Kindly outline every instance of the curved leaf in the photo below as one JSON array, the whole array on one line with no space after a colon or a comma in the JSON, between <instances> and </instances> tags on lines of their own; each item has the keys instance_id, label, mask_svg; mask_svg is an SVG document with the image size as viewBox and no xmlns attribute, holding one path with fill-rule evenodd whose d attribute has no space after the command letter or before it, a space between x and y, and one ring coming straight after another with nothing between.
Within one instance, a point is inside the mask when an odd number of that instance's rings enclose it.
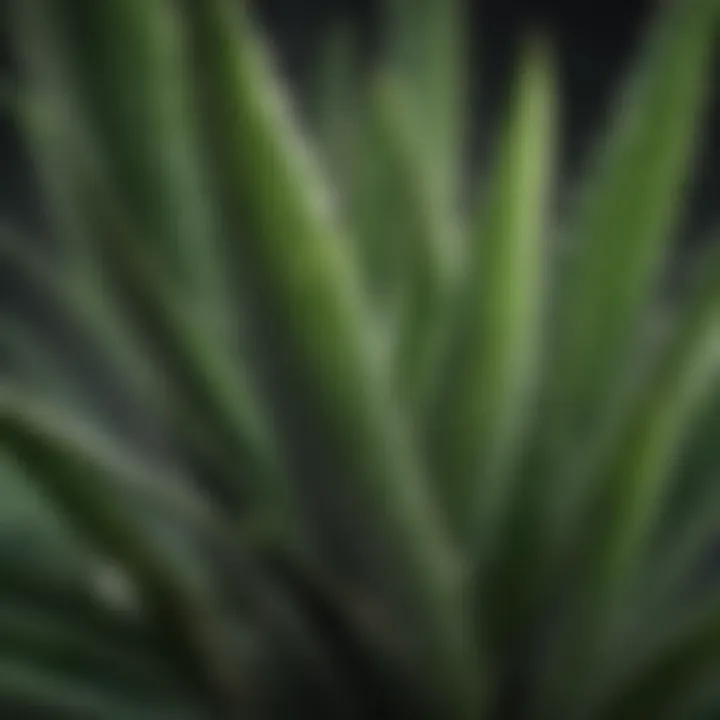
<instances>
[{"instance_id":1,"label":"curved leaf","mask_svg":"<svg viewBox=\"0 0 720 720\"><path fill-rule=\"evenodd\" d=\"M296 393L296 408L284 406L281 418L286 427L293 417L303 430L304 454L308 447L323 448L323 476L343 478L362 499L394 554L412 597L407 597L418 620L422 618L428 678L452 714L466 715L476 684L457 569L399 414L393 406L377 357L369 310L348 243L342 239L333 212L306 147L292 125L291 111L281 100L246 13L235 16L229 3L223 2L185 3L194 43L197 83L220 184L238 237L238 257L252 284L253 313L260 313L265 350L270 339L273 349L265 355L266 362L282 362L282 372L271 376L273 391Z\"/></svg>"}]
</instances>

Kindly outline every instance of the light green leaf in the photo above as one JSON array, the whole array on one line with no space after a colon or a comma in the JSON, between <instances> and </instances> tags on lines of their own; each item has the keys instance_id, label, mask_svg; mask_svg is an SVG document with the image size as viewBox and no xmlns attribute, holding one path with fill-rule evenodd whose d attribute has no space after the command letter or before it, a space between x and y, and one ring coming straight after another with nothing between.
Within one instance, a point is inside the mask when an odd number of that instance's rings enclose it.
<instances>
[{"instance_id":1,"label":"light green leaf","mask_svg":"<svg viewBox=\"0 0 720 720\"><path fill-rule=\"evenodd\" d=\"M436 474L442 480L454 526L463 542L472 544L472 552L491 553L511 491L510 482L523 447L525 428L533 413L544 326L545 262L555 126L555 90L547 48L535 42L522 57L511 112L496 162L496 172L487 203L482 204L474 232L477 248L467 283L453 364L445 373L445 387L430 438L436 447Z\"/></svg>"}]
</instances>

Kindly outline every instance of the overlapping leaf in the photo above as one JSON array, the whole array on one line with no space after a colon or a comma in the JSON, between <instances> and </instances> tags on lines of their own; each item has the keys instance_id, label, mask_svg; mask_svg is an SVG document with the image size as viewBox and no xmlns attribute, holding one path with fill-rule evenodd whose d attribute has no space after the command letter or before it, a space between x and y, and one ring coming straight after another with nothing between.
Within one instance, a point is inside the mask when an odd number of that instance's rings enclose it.
<instances>
[{"instance_id":1,"label":"overlapping leaf","mask_svg":"<svg viewBox=\"0 0 720 720\"><path fill-rule=\"evenodd\" d=\"M570 255L556 266L552 206L556 119L554 76L545 47L534 44L520 60L517 87L489 177L471 215L462 207L464 96L464 3L398 0L388 3L380 65L366 74L355 66L347 37L336 37L315 115L316 145L305 137L248 9L225 0L23 0L14 11L23 82L9 103L35 159L55 246L52 263L44 263L8 233L0 257L52 326L2 307L3 386L0 395L0 623L0 712L72 717L79 707L101 718L287 716L300 708L322 717L678 717L718 702L711 682L720 665L717 602L697 578L717 534L713 414L720 360L717 258L680 304L670 297L661 309L666 333L646 344L674 221L679 214L720 11L715 0L667 4L575 210L562 226ZM139 431L127 433L94 391L99 377Z\"/></svg>"}]
</instances>

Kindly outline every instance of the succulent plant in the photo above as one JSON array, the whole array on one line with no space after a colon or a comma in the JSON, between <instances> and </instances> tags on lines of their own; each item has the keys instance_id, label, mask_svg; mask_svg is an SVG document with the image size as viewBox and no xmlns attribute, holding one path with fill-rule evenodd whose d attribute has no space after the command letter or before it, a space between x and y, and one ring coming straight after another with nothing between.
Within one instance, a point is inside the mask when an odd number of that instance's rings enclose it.
<instances>
[{"instance_id":1,"label":"succulent plant","mask_svg":"<svg viewBox=\"0 0 720 720\"><path fill-rule=\"evenodd\" d=\"M359 69L345 35L328 40L312 91L300 101L287 90L250 8L226 0L22 0L10 9L19 75L6 101L32 159L45 214L37 232L4 226L0 254L21 306L2 302L0 413L0 715L10 718L539 718L693 718L720 707L720 601L713 562L719 527L720 254L716 235L679 274L672 244L696 150L720 11L715 0L665 2L624 85L597 151L563 198L557 198L559 123L552 53L544 37L532 37L522 51L506 115L487 162L467 162L464 9L461 0L388 0L383 48L370 69Z\"/></svg>"}]
</instances>

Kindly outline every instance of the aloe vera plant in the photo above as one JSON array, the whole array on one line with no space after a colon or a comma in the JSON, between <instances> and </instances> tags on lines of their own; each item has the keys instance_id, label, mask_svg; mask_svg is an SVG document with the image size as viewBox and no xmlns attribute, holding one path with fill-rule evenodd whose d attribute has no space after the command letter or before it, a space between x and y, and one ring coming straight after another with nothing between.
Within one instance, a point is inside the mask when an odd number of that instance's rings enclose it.
<instances>
[{"instance_id":1,"label":"aloe vera plant","mask_svg":"<svg viewBox=\"0 0 720 720\"><path fill-rule=\"evenodd\" d=\"M482 180L467 193L464 4L461 0L388 0L383 50L370 71L359 71L350 37L330 37L309 96L298 100L284 85L249 7L224 0L22 0L10 12L20 75L5 104L25 139L44 203L46 248L6 225L0 243L3 270L31 300L31 308L1 307L2 383L0 390L0 713L3 717L182 718L694 718L720 708L720 598L711 562L720 534L718 423L720 364L720 239L711 237L679 294L664 292L673 236L693 166L720 19L716 0L664 3L608 120L607 130L563 214L558 216L559 91L548 39L533 36L520 56L507 112Z\"/></svg>"}]
</instances>

